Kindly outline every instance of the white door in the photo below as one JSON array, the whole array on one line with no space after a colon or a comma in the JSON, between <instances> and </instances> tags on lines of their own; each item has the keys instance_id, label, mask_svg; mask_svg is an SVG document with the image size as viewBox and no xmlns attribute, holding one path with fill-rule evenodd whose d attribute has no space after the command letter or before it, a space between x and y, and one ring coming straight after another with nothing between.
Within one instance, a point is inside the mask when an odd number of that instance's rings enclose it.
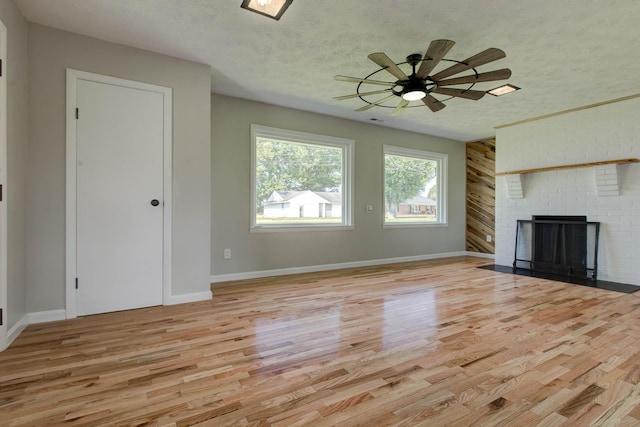
<instances>
[{"instance_id":1,"label":"white door","mask_svg":"<svg viewBox=\"0 0 640 427\"><path fill-rule=\"evenodd\" d=\"M76 266L77 288L76 293L77 315L83 315L158 305L163 303L163 95L157 92L86 80L77 80L76 159Z\"/></svg>"}]
</instances>

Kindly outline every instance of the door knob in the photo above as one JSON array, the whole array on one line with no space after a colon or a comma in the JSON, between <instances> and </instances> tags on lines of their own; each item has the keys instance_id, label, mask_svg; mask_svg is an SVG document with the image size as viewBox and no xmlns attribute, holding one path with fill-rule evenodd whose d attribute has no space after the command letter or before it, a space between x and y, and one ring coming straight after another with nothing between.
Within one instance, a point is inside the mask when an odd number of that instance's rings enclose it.
<instances>
[{"instance_id":1,"label":"door knob","mask_svg":"<svg viewBox=\"0 0 640 427\"><path fill-rule=\"evenodd\" d=\"M159 201L156 199L152 199L154 200L150 200L152 201L150 202L153 207L154 205L154 207L159 205Z\"/></svg>"}]
</instances>

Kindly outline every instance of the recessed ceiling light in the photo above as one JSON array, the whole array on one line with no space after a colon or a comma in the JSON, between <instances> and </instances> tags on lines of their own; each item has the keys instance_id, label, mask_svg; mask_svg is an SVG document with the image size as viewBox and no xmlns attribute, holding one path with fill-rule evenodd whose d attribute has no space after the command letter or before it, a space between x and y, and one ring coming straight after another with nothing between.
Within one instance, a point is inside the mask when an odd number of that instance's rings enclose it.
<instances>
[{"instance_id":1,"label":"recessed ceiling light","mask_svg":"<svg viewBox=\"0 0 640 427\"><path fill-rule=\"evenodd\" d=\"M241 7L276 20L279 20L288 7L289 7L293 0L243 0Z\"/></svg>"},{"instance_id":2,"label":"recessed ceiling light","mask_svg":"<svg viewBox=\"0 0 640 427\"><path fill-rule=\"evenodd\" d=\"M516 86L510 84L507 84L503 85L487 91L487 93L488 93L494 96L501 96L515 91L520 90L520 88Z\"/></svg>"}]
</instances>

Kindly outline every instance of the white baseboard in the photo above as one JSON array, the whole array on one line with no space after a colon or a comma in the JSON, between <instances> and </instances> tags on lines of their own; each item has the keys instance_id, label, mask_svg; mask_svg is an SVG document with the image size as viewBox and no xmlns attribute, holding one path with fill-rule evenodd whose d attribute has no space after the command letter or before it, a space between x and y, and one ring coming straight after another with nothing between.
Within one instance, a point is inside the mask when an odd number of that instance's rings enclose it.
<instances>
[{"instance_id":1,"label":"white baseboard","mask_svg":"<svg viewBox=\"0 0 640 427\"><path fill-rule=\"evenodd\" d=\"M33 324L64 320L67 318L66 314L66 310L62 309L54 310L27 313L12 327L8 330L7 335L6 343L0 343L0 351L2 351L9 347L14 340L21 334L28 325ZM172 296L170 305L198 301L209 300L213 297L211 291L205 291L196 293L184 294Z\"/></svg>"},{"instance_id":2,"label":"white baseboard","mask_svg":"<svg viewBox=\"0 0 640 427\"><path fill-rule=\"evenodd\" d=\"M463 256L468 254L464 251L454 252L414 256L370 260L341 263L289 268L266 270L242 273L237 273L217 275L212 275L210 281L214 283L238 280L243 280L267 277L324 271L360 267L416 261Z\"/></svg>"},{"instance_id":3,"label":"white baseboard","mask_svg":"<svg viewBox=\"0 0 640 427\"><path fill-rule=\"evenodd\" d=\"M50 310L50 311L26 313L15 325L8 330L7 337L6 347L1 349L0 350L1 351L9 347L14 340L21 334L28 325L33 324L66 319L66 310Z\"/></svg>"},{"instance_id":4,"label":"white baseboard","mask_svg":"<svg viewBox=\"0 0 640 427\"><path fill-rule=\"evenodd\" d=\"M199 292L186 294L174 295L171 298L170 305L209 300L212 299L212 291L205 291L203 292Z\"/></svg>"},{"instance_id":5,"label":"white baseboard","mask_svg":"<svg viewBox=\"0 0 640 427\"><path fill-rule=\"evenodd\" d=\"M49 322L53 321L64 320L66 319L66 310L62 309L53 310L38 312L27 313L28 324L32 324Z\"/></svg>"},{"instance_id":6,"label":"white baseboard","mask_svg":"<svg viewBox=\"0 0 640 427\"><path fill-rule=\"evenodd\" d=\"M7 331L7 340L5 348L1 348L0 351L1 351L9 347L11 344L20 334L28 325L28 314L25 314L16 324Z\"/></svg>"},{"instance_id":7,"label":"white baseboard","mask_svg":"<svg viewBox=\"0 0 640 427\"><path fill-rule=\"evenodd\" d=\"M467 251L466 254L468 256L476 257L481 258L491 259L495 259L495 254L481 253L475 252L471 252Z\"/></svg>"}]
</instances>

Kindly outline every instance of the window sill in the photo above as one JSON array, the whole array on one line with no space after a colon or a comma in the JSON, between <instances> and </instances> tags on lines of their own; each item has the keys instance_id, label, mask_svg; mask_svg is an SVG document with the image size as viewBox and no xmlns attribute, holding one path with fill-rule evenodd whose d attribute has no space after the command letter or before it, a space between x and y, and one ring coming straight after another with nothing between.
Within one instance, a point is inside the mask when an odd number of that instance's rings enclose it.
<instances>
[{"instance_id":1,"label":"window sill","mask_svg":"<svg viewBox=\"0 0 640 427\"><path fill-rule=\"evenodd\" d=\"M394 223L388 224L383 224L383 229L387 229L410 228L433 228L448 227L448 223Z\"/></svg>"},{"instance_id":2,"label":"window sill","mask_svg":"<svg viewBox=\"0 0 640 427\"><path fill-rule=\"evenodd\" d=\"M355 230L353 225L333 225L318 225L314 226L304 225L298 226L294 225L262 226L254 226L250 227L250 233L260 233L283 232L300 232L335 231L346 231Z\"/></svg>"}]
</instances>

